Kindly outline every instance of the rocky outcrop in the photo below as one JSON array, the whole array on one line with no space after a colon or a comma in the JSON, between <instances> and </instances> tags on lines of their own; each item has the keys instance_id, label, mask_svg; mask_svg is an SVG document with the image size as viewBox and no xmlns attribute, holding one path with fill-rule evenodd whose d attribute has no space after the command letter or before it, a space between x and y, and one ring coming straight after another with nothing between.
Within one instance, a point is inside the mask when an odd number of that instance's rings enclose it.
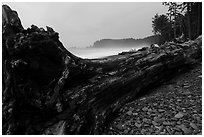
<instances>
[{"instance_id":1,"label":"rocky outcrop","mask_svg":"<svg viewBox=\"0 0 204 137\"><path fill-rule=\"evenodd\" d=\"M175 75L182 69L195 63L201 59L201 39L182 44L168 43L160 47L143 48L142 50L108 58L91 60L85 60L77 57L67 51L59 40L58 33L48 26L46 30L33 25L25 30L22 26L16 12L11 10L8 6L3 5L3 34L3 58L2 62L3 70L3 82L2 86L3 96L2 104L3 124L2 128L3 134L100 134L113 114L119 110L121 106L138 95L139 93L158 85L167 80L171 76Z\"/></svg>"}]
</instances>

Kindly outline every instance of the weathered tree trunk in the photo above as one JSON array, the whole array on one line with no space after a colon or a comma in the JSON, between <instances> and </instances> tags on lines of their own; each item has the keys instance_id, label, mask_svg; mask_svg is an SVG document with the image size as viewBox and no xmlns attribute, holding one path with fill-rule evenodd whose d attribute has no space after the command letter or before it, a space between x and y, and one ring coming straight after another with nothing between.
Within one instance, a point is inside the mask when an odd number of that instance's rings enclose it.
<instances>
[{"instance_id":1,"label":"weathered tree trunk","mask_svg":"<svg viewBox=\"0 0 204 137\"><path fill-rule=\"evenodd\" d=\"M195 41L187 44L178 45L173 43L168 43L159 47L144 48L135 52L122 54L114 57L110 57L102 59L85 60L77 57L66 50L58 38L58 34L49 27L45 30L34 26L25 30L22 26L16 12L11 10L9 7L4 5L3 8L3 58L2 62L3 70L3 100L2 104L3 124L3 134L101 134L111 115L119 110L121 106L138 95L138 93L149 89L156 85L160 84L171 76L177 74L178 70L184 68L185 66L194 64L197 60L201 58L201 38Z\"/></svg>"},{"instance_id":2,"label":"weathered tree trunk","mask_svg":"<svg viewBox=\"0 0 204 137\"><path fill-rule=\"evenodd\" d=\"M189 2L187 2L187 14L188 28L188 36L191 41L192 38L191 25L191 18L190 13L191 3Z\"/></svg>"},{"instance_id":3,"label":"weathered tree trunk","mask_svg":"<svg viewBox=\"0 0 204 137\"><path fill-rule=\"evenodd\" d=\"M198 37L201 33L201 29L202 30L201 26L202 22L201 24L202 17L201 12L202 14L202 6L201 8L202 4L203 3L198 3L198 22L197 26L198 24L197 29L197 35Z\"/></svg>"},{"instance_id":4,"label":"weathered tree trunk","mask_svg":"<svg viewBox=\"0 0 204 137\"><path fill-rule=\"evenodd\" d=\"M176 32L176 20L177 16L176 9L177 7L175 3L174 3L173 7L174 9L174 13L173 11L174 17L174 26L173 24L174 30L174 39L175 41L177 37Z\"/></svg>"}]
</instances>

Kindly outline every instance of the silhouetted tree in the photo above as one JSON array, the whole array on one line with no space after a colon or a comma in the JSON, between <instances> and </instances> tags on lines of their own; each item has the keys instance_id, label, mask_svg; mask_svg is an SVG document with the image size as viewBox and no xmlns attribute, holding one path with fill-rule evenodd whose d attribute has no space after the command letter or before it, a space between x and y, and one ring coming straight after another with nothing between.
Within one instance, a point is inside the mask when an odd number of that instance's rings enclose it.
<instances>
[{"instance_id":1,"label":"silhouetted tree","mask_svg":"<svg viewBox=\"0 0 204 137\"><path fill-rule=\"evenodd\" d=\"M184 35L185 39L187 38L190 39L194 39L198 37L198 36L202 34L202 3L200 2L185 2L181 3L171 2L163 2L162 4L169 7L168 11L166 14L169 20L170 23L171 21L171 28L173 28L173 32L172 30L174 40L179 36ZM169 31L169 29L164 30L164 31L169 33L169 34L170 35ZM170 39L171 37L169 36L169 37ZM160 34L163 35L165 34Z\"/></svg>"},{"instance_id":2,"label":"silhouetted tree","mask_svg":"<svg viewBox=\"0 0 204 137\"><path fill-rule=\"evenodd\" d=\"M179 21L178 18L179 15L180 17L181 9L181 5L175 2L163 2L162 4L166 6L169 6L168 12L166 13L170 20L171 21L173 22L174 38L175 40L177 36L177 35L176 31L177 33L177 21Z\"/></svg>"},{"instance_id":3,"label":"silhouetted tree","mask_svg":"<svg viewBox=\"0 0 204 137\"><path fill-rule=\"evenodd\" d=\"M184 2L180 5L182 6L182 11L185 17L186 17L187 25L188 27L186 28L188 32L188 38L190 39L194 39L200 35L201 35L202 31L201 32L202 24L201 26L202 22L202 3L200 2Z\"/></svg>"},{"instance_id":4,"label":"silhouetted tree","mask_svg":"<svg viewBox=\"0 0 204 137\"><path fill-rule=\"evenodd\" d=\"M156 14L153 19L152 23L153 31L154 34L158 34L161 35L163 41L169 41L171 38L171 29L172 31L171 23L167 16L165 15L160 15Z\"/></svg>"},{"instance_id":5,"label":"silhouetted tree","mask_svg":"<svg viewBox=\"0 0 204 137\"><path fill-rule=\"evenodd\" d=\"M186 12L187 19L188 31L188 38L191 39L192 39L191 32L191 20L190 15L191 3L189 2L184 2L180 5L182 6L181 11L184 12L182 11Z\"/></svg>"},{"instance_id":6,"label":"silhouetted tree","mask_svg":"<svg viewBox=\"0 0 204 137\"><path fill-rule=\"evenodd\" d=\"M198 37L198 36L202 34L202 30L201 32L202 28L202 3L200 2L192 2L191 5L190 13L191 21L191 31L192 39L194 39Z\"/></svg>"}]
</instances>

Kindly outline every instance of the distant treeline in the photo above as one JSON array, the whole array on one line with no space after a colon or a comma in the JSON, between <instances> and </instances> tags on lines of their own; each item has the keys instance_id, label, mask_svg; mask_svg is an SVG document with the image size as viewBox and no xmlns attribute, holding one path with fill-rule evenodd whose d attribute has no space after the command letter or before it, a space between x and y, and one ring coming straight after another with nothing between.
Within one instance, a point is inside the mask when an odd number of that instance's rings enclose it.
<instances>
[{"instance_id":1,"label":"distant treeline","mask_svg":"<svg viewBox=\"0 0 204 137\"><path fill-rule=\"evenodd\" d=\"M95 42L94 43L92 47L93 48L107 48L111 47L109 48L116 47L140 47L142 45L150 45L156 43L158 43L160 40L160 35L152 35L154 36L150 36L142 39L126 38L128 39L102 39Z\"/></svg>"}]
</instances>

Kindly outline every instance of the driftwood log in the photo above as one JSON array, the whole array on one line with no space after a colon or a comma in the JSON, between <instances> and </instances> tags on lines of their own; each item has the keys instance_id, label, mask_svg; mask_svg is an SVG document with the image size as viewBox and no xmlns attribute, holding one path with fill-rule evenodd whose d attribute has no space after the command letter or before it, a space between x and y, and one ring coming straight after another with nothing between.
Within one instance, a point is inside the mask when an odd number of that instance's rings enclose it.
<instances>
[{"instance_id":1,"label":"driftwood log","mask_svg":"<svg viewBox=\"0 0 204 137\"><path fill-rule=\"evenodd\" d=\"M121 106L135 97L140 93L162 83L172 76L178 74L180 69L187 67L192 65L201 59L202 53L201 44L202 46L201 35L197 40L181 44L167 43L159 47L146 47L134 52L122 53L118 56L114 56L101 59L82 59L75 56L65 49L59 39L58 33L48 26L46 30L33 25L29 29L24 29L16 12L12 10L7 6L3 5L2 33L3 37L2 50L2 65L3 69L2 88L2 120L3 124L2 129L3 134L101 134L112 115L119 110Z\"/></svg>"}]
</instances>

